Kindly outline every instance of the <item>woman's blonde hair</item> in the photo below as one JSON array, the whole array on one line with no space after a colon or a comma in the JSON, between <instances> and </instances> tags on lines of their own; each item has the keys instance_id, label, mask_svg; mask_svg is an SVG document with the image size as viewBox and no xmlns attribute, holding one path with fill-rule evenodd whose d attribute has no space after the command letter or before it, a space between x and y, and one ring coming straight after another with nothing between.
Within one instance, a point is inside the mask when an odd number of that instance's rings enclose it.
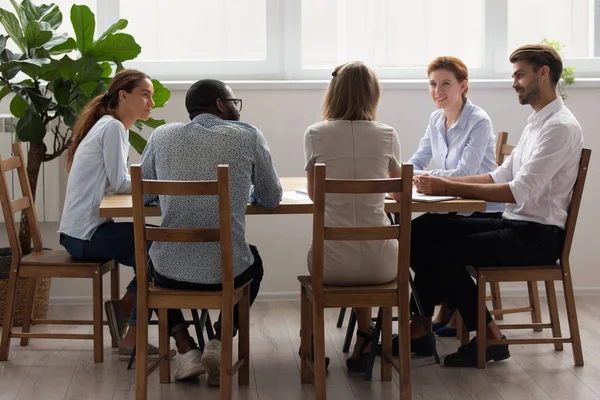
<instances>
[{"instance_id":1,"label":"woman's blonde hair","mask_svg":"<svg viewBox=\"0 0 600 400\"><path fill-rule=\"evenodd\" d=\"M377 106L380 98L380 86L376 74L362 62L351 62L336 67L332 74L332 78L326 92L323 107L323 120L365 120L372 121L376 119Z\"/></svg>"}]
</instances>

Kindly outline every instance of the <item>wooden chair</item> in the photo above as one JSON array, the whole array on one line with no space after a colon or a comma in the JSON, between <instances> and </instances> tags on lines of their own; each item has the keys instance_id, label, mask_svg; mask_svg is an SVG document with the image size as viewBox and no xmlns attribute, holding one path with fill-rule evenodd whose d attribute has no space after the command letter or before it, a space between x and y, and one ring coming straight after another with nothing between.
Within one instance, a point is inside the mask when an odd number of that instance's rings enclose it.
<instances>
[{"instance_id":1,"label":"wooden chair","mask_svg":"<svg viewBox=\"0 0 600 400\"><path fill-rule=\"evenodd\" d=\"M544 344L553 343L556 351L563 351L563 343L571 343L575 366L583 366L583 357L574 296L569 257L589 163L591 150L583 149L577 178L574 186L565 229L565 237L562 252L560 258L556 264L542 266L496 267L469 267L469 272L477 280L478 288L478 324L477 328L478 348L478 368L485 368L485 347L489 344ZM496 340L486 340L485 297L485 282L516 282L520 281L534 282L541 281L545 282L549 313L551 323L513 324L499 325L500 329L522 329L537 328L542 329L551 328L553 338L510 339ZM555 280L562 281L568 318L570 337L561 337L560 323L554 284Z\"/></svg>"},{"instance_id":2,"label":"wooden chair","mask_svg":"<svg viewBox=\"0 0 600 400\"><path fill-rule=\"evenodd\" d=\"M325 227L325 196L332 193L347 194L399 192L402 196L400 201L401 217L405 221L410 222L412 190L412 165L406 163L402 167L402 177L397 179L367 180L334 180L326 179L326 167L322 164L315 165L313 232L312 275L298 277L301 287L301 383L310 383L314 379L315 399L326 399L326 385L324 327L324 309L343 307L382 307L382 352L381 381L390 381L392 377L392 366L398 370L400 375L400 399L410 399L412 394L411 387L411 369L409 321L409 284L408 279L410 255L410 223L403 223L396 225L382 227ZM324 240L388 240L399 239L398 264L398 274L395 280L387 284L372 286L331 286L323 284L323 274ZM400 356L399 361L392 356L392 309L398 307L399 352ZM311 353L311 340L314 336L314 362Z\"/></svg>"},{"instance_id":3,"label":"wooden chair","mask_svg":"<svg viewBox=\"0 0 600 400\"><path fill-rule=\"evenodd\" d=\"M12 145L13 157L4 160L0 159L0 201L5 221L12 254L11 266L0 347L0 361L8 360L11 338L21 338L21 346L27 346L30 338L65 339L85 339L94 341L94 362L103 362L103 343L102 278L105 273L111 271L111 298L119 299L119 273L118 264L112 260L100 260L94 261L73 259L65 250L51 250L43 248L34 202L26 170L26 165L20 143L16 143ZM32 319L36 282L38 277L85 278L93 279L93 317L92 321L80 320L62 320ZM17 282L18 278L29 278L28 288L22 332L13 332L12 327ZM93 334L54 333L30 333L30 326L37 324L70 325L93 325ZM15 215L19 210L26 213L33 242L33 252L27 255L23 255L19 241ZM19 179L22 197L11 201L5 173L16 169ZM113 342L113 347L118 347L117 343Z\"/></svg>"},{"instance_id":4,"label":"wooden chair","mask_svg":"<svg viewBox=\"0 0 600 400\"><path fill-rule=\"evenodd\" d=\"M138 285L137 303L138 309L138 321L136 343L137 349L146 349L148 344L148 308L158 309L159 333L159 359L147 370L147 351L140 352L136 358L136 399L147 399L147 376L160 364L160 383L169 383L171 379L169 352L168 309L175 308L200 309L218 309L222 310L221 340L220 399L232 399L232 376L239 370L238 378L240 385L249 385L249 282L240 287L234 288L233 256L232 250L231 211L229 190L229 167L225 165L218 165L218 181L164 181L142 180L141 168L138 164L131 167L134 222ZM220 242L223 290L218 291L201 291L166 289L148 283L146 240L162 242ZM218 195L219 228L180 228L146 227L145 220L144 194L171 195ZM239 303L239 325L238 353L239 359L232 367L233 345L233 307Z\"/></svg>"}]
</instances>

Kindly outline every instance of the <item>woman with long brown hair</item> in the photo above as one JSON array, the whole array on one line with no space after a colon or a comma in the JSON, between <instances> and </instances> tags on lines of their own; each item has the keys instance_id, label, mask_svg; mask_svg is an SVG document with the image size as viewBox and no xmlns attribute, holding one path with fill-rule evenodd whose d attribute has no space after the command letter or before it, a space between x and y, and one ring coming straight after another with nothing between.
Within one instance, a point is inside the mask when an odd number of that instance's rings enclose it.
<instances>
[{"instance_id":1,"label":"woman with long brown hair","mask_svg":"<svg viewBox=\"0 0 600 400\"><path fill-rule=\"evenodd\" d=\"M128 131L137 120L148 120L154 103L152 99L154 91L152 81L145 73L131 69L124 69L115 75L107 92L92 99L82 112L75 124L72 142L68 154L67 169L69 173L65 201L59 230L61 244L76 259L113 259L122 264L135 267L133 224L128 222L117 223L99 216L99 207L105 192L111 190L116 193L131 193L131 183L127 165L127 159L129 150ZM105 305L111 336L120 344L119 357L127 360L135 344L135 315L136 281L134 276L122 300L110 300ZM158 355L158 349L151 345L148 351L153 355ZM127 324L127 317L129 317L129 330L123 339Z\"/></svg>"},{"instance_id":2,"label":"woman with long brown hair","mask_svg":"<svg viewBox=\"0 0 600 400\"><path fill-rule=\"evenodd\" d=\"M327 167L327 177L335 179L378 179L400 176L401 162L400 141L394 128L376 121L376 113L380 95L379 82L374 72L361 62L352 62L336 67L326 93L323 108L323 121L310 126L304 134L305 155L309 197L313 197L314 163L325 163ZM375 285L389 282L396 278L398 245L396 240L361 242L326 242L324 254L324 283L335 285ZM326 226L378 226L391 224L384 211L384 194L369 195L327 195L325 207ZM347 361L348 371L361 372L366 368L371 340L371 308L357 308L356 312L358 325L356 342L353 353ZM309 251L308 264L311 270L311 251Z\"/></svg>"}]
</instances>

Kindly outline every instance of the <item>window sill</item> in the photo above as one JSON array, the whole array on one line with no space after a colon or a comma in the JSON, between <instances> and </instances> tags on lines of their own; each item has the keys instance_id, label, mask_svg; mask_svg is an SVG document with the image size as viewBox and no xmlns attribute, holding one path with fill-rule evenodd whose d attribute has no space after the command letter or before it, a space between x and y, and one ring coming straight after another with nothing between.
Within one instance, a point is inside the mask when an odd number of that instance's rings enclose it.
<instances>
[{"instance_id":1,"label":"window sill","mask_svg":"<svg viewBox=\"0 0 600 400\"><path fill-rule=\"evenodd\" d=\"M226 80L233 90L323 90L327 88L329 81L323 80ZM413 79L409 80L381 80L381 85L384 90L423 90L427 84L427 80L423 79ZM470 89L511 89L512 79L474 79L470 81ZM600 88L600 78L578 78L572 88ZM195 82L191 81L162 81L162 85L173 91L186 90Z\"/></svg>"}]
</instances>

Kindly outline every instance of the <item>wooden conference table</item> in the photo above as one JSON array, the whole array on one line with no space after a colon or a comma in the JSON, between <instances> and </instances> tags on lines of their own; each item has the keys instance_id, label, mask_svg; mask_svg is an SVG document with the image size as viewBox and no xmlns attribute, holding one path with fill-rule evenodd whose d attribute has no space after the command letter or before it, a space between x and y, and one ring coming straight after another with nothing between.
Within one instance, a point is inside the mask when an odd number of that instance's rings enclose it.
<instances>
[{"instance_id":1,"label":"wooden conference table","mask_svg":"<svg viewBox=\"0 0 600 400\"><path fill-rule=\"evenodd\" d=\"M312 214L313 204L307 196L297 195L296 189L306 189L306 177L282 177L281 182L284 193L283 199L279 206L273 209L266 209L253 205L248 205L247 215L268 214L278 215L289 214ZM485 201L480 200L459 199L437 202L422 202L412 201L412 212L480 212L485 211L486 207ZM99 210L99 216L104 218L133 217L133 212L131 194L109 194L104 197ZM386 200L385 207L386 212L399 212L399 204L392 200ZM145 216L161 216L160 206L147 206Z\"/></svg>"}]
</instances>

